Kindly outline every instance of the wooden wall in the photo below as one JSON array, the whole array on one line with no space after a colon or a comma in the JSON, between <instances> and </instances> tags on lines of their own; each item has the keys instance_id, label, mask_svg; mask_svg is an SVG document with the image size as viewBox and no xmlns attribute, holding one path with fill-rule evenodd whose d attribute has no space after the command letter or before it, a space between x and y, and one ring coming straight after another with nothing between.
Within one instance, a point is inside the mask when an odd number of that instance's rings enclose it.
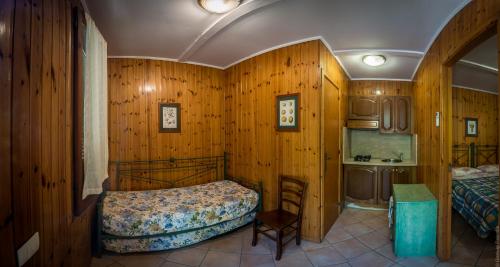
<instances>
[{"instance_id":1,"label":"wooden wall","mask_svg":"<svg viewBox=\"0 0 500 267\"><path fill-rule=\"evenodd\" d=\"M224 154L224 93L223 89L225 80L224 72L217 69L187 64L155 60L139 59L108 59L109 89L109 133L110 161L167 159L171 157L186 157L219 156ZM159 123L158 119L159 103L181 103L181 133L159 133ZM137 190L160 186L162 185L135 182L122 184L123 188ZM109 173L112 178L114 173Z\"/></svg>"},{"instance_id":2,"label":"wooden wall","mask_svg":"<svg viewBox=\"0 0 500 267\"><path fill-rule=\"evenodd\" d=\"M490 93L486 93L462 88L455 88L454 86L452 94L453 135L453 145L474 143L484 145L498 145L498 96ZM478 137L465 137L465 117L478 118Z\"/></svg>"},{"instance_id":3,"label":"wooden wall","mask_svg":"<svg viewBox=\"0 0 500 267\"><path fill-rule=\"evenodd\" d=\"M413 83L405 81L375 80L358 80L354 81L349 81L349 89L348 94L351 96L365 96L376 95L374 90L378 89L381 91L381 95L394 96L413 96Z\"/></svg>"},{"instance_id":4,"label":"wooden wall","mask_svg":"<svg viewBox=\"0 0 500 267\"><path fill-rule=\"evenodd\" d=\"M320 241L320 199L320 116L321 86L320 53L325 49L319 41L311 41L271 51L247 60L232 67L227 70L227 86L225 95L226 131L225 147L230 158L228 173L235 176L241 176L254 181L262 181L264 186L264 209L277 208L277 179L279 174L295 176L309 182L305 206L303 228L304 239ZM300 92L300 132L276 132L275 96ZM325 62L321 65L329 65L330 78L340 81L337 66Z\"/></svg>"},{"instance_id":5,"label":"wooden wall","mask_svg":"<svg viewBox=\"0 0 500 267\"><path fill-rule=\"evenodd\" d=\"M71 76L70 38L71 22L71 2L66 0L43 1L39 0L9 0L1 2L0 19L6 23L7 40L2 39L1 46L2 52L1 63L2 102L7 95L11 95L12 107L7 103L2 103L2 123L12 121L11 136L5 137L5 131L9 132L9 128L2 128L2 153L7 140L11 147L10 156L12 160L11 176L8 171L4 171L7 166L2 165L2 204L5 196L8 204L10 194L3 194L4 185L8 185L11 178L13 211L9 216L12 221L14 242L13 246L16 250L36 232L40 233L40 249L26 266L86 266L90 265L91 245L91 222L94 209L90 208L79 217L73 217L72 206L72 179ZM2 207L1 220L6 223L7 228L2 227L2 256L6 251L11 254L9 241L12 237L6 233L10 228L10 219L5 219ZM9 266L12 258L7 255L6 262L1 261ZM12 42L12 54L9 50L8 42ZM12 66L12 79L8 80Z\"/></svg>"},{"instance_id":6,"label":"wooden wall","mask_svg":"<svg viewBox=\"0 0 500 267\"><path fill-rule=\"evenodd\" d=\"M496 0L476 0L471 2L454 17L450 21L442 31L425 56L415 76L414 90L416 107L416 132L419 136L419 153L418 180L426 184L439 201L438 246L438 256L443 259L450 258L451 246L451 238L450 207L451 197L450 193L451 187L449 179L448 166L450 160L452 138L450 129L452 125L451 114L451 101L447 101L451 98L451 70L443 68L443 64L460 58L453 58L462 49L466 48L470 40L478 35L478 29L484 29L486 25L494 24L500 10L500 2ZM440 112L441 118L440 128L435 126L435 112Z\"/></svg>"}]
</instances>

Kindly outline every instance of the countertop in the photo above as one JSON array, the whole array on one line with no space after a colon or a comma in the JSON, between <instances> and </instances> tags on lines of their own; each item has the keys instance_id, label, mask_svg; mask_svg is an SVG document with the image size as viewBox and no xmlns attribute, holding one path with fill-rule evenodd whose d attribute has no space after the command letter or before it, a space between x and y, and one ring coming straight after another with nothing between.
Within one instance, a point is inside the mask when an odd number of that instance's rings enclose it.
<instances>
[{"instance_id":1,"label":"countertop","mask_svg":"<svg viewBox=\"0 0 500 267\"><path fill-rule=\"evenodd\" d=\"M417 165L416 161L412 160L404 160L403 162L397 163L386 162L382 162L382 159L372 159L368 162L366 162L354 161L354 158L348 158L343 161L343 164L354 165L359 165L378 166L417 166Z\"/></svg>"}]
</instances>

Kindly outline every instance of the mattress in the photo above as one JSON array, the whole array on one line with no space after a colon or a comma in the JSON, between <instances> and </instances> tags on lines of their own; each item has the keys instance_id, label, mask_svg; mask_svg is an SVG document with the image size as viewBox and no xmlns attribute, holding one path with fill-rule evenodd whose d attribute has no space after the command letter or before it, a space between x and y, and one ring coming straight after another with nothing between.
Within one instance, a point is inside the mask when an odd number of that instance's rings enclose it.
<instances>
[{"instance_id":1,"label":"mattress","mask_svg":"<svg viewBox=\"0 0 500 267\"><path fill-rule=\"evenodd\" d=\"M140 191L108 191L104 197L102 209L103 231L107 234L129 238L134 237L141 237L185 231L211 226L243 217L255 210L258 203L258 193L231 181L224 180L211 183L187 187L158 190Z\"/></svg>"},{"instance_id":2,"label":"mattress","mask_svg":"<svg viewBox=\"0 0 500 267\"><path fill-rule=\"evenodd\" d=\"M499 179L498 175L489 174L491 175L479 175L478 177L467 179L454 179L452 182L452 200L453 206L477 232L478 236L485 238L493 231L495 231L498 220L498 193Z\"/></svg>"},{"instance_id":3,"label":"mattress","mask_svg":"<svg viewBox=\"0 0 500 267\"><path fill-rule=\"evenodd\" d=\"M180 233L174 233L167 236L151 237L124 239L107 239L103 240L103 245L106 250L121 253L156 251L166 250L179 248L191 245L234 230L253 221L255 217L255 212L250 213L238 218L204 228Z\"/></svg>"}]
</instances>

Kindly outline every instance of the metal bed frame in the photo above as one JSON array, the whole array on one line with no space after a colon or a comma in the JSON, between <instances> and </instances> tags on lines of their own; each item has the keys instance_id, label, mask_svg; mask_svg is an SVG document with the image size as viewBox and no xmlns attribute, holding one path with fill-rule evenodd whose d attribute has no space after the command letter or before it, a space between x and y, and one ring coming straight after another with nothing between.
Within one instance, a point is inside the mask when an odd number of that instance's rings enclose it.
<instances>
[{"instance_id":1,"label":"metal bed frame","mask_svg":"<svg viewBox=\"0 0 500 267\"><path fill-rule=\"evenodd\" d=\"M223 180L231 180L243 186L256 191L259 195L258 206L250 212L262 211L262 203L263 189L261 180L258 183L246 181L242 178L238 178L227 175L227 168L228 154L226 153L222 156L201 157L189 158L172 158L165 160L127 161L118 161L114 162L116 169L116 187L119 192L124 178L125 179L143 181L149 184L157 183L161 184L161 189L164 189L193 185L197 183L188 183L194 179L206 176L215 175L214 181ZM160 237L194 231L217 225L225 222L222 222L208 226L176 232L141 236L116 236L102 232L103 226L102 214L103 210L103 201L107 191L105 190L100 196L97 205L97 253L100 258L103 250L102 241L112 239L134 239ZM170 179L163 175L168 175L173 174L176 178Z\"/></svg>"},{"instance_id":2,"label":"metal bed frame","mask_svg":"<svg viewBox=\"0 0 500 267\"><path fill-rule=\"evenodd\" d=\"M452 165L455 167L471 167L476 168L477 166L489 164L498 164L498 145L476 145L475 143L471 143L468 145L464 144L460 145L454 145L452 153Z\"/></svg>"}]
</instances>

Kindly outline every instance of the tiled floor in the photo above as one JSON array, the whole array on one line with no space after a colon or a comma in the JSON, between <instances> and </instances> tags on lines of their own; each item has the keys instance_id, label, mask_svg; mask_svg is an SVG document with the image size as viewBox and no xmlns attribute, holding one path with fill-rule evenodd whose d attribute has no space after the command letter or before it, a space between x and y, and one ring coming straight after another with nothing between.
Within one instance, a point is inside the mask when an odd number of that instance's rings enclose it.
<instances>
[{"instance_id":1,"label":"tiled floor","mask_svg":"<svg viewBox=\"0 0 500 267\"><path fill-rule=\"evenodd\" d=\"M105 254L101 259L94 258L91 266L137 266L141 267L158 266L168 267L181 266L205 266L224 267L239 266L243 267L252 266L266 267L271 266L301 267L314 266L367 266L371 267L386 266L494 266L495 251L493 242L477 238L471 228L457 215L453 220L453 251L451 260L447 262L441 262L435 257L398 258L394 256L389 238L386 211L369 211L353 209L346 209L329 232L322 243L316 243L304 241L300 247L291 242L286 246L281 261L274 261L275 247L273 242L264 237L259 238L259 244L255 247L251 247L251 227L246 227L234 233L201 243L192 247L165 252L129 255L117 255Z\"/></svg>"}]
</instances>

